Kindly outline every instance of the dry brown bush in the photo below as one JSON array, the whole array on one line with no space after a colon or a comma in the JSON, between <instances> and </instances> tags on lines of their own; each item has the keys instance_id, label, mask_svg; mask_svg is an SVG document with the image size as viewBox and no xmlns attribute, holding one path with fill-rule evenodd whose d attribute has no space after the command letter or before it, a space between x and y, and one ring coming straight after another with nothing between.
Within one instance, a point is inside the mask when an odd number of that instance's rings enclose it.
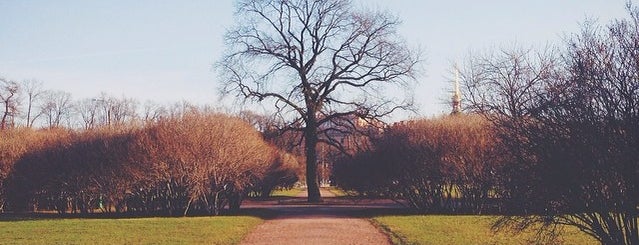
<instances>
[{"instance_id":1,"label":"dry brown bush","mask_svg":"<svg viewBox=\"0 0 639 245\"><path fill-rule=\"evenodd\" d=\"M170 118L161 120L141 128L109 126L80 132L46 133L40 147L23 147L21 155L6 160L13 168L8 170L9 202L13 210L20 211L56 210L61 213L69 211L84 213L100 211L105 212L135 212L153 214L186 215L192 212L218 214L227 203L230 208L239 208L241 198L247 190L284 166L274 147L266 143L259 132L238 118L220 114L204 113L195 110ZM5 150L9 152L19 152L19 150ZM11 144L14 148L20 145Z\"/></svg>"},{"instance_id":2,"label":"dry brown bush","mask_svg":"<svg viewBox=\"0 0 639 245\"><path fill-rule=\"evenodd\" d=\"M299 181L301 176L303 176L303 168L302 157L283 151L278 151L276 157L270 166L268 167L266 175L256 184L252 190L256 196L258 195L263 198L269 197L275 188L291 188Z\"/></svg>"},{"instance_id":3,"label":"dry brown bush","mask_svg":"<svg viewBox=\"0 0 639 245\"><path fill-rule=\"evenodd\" d=\"M434 119L417 120L398 124L387 130L381 138L375 141L373 150L360 153L353 158L344 160L335 165L340 185L365 193L384 194L406 199L411 206L423 212L432 212L481 213L493 207L492 200L496 196L501 165L503 161L499 148L499 143L495 140L492 129L487 122L478 116L464 115L458 115Z\"/></svg>"},{"instance_id":4,"label":"dry brown bush","mask_svg":"<svg viewBox=\"0 0 639 245\"><path fill-rule=\"evenodd\" d=\"M264 177L267 167L275 160L275 149L262 140L261 135L251 126L239 119L222 115L208 115L190 114L180 118L161 121L143 132L141 139L141 144L146 147L146 155L150 156L151 167L159 186L167 186L163 191L166 196L170 213L180 210L186 213L191 205L217 214L224 201L230 199L232 207L239 205L237 197L231 198L219 196L223 194L239 195L256 181Z\"/></svg>"},{"instance_id":5,"label":"dry brown bush","mask_svg":"<svg viewBox=\"0 0 639 245\"><path fill-rule=\"evenodd\" d=\"M58 129L38 130L34 130L27 128L12 128L14 129L0 130L0 213L4 210L6 202L6 198L9 190L7 188L7 178L14 169L14 166L17 161L26 154L31 151L36 151L50 144L57 139L69 137L70 133L68 130Z\"/></svg>"}]
</instances>

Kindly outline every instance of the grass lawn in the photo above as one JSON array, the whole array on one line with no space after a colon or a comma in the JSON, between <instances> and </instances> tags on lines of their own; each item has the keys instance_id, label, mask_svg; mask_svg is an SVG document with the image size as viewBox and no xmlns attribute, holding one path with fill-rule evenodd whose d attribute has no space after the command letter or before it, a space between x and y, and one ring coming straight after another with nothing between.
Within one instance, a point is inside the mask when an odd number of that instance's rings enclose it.
<instances>
[{"instance_id":1,"label":"grass lawn","mask_svg":"<svg viewBox=\"0 0 639 245\"><path fill-rule=\"evenodd\" d=\"M279 189L273 190L273 192L271 194L272 197L295 197L303 191L303 189L299 188L293 188L289 189Z\"/></svg>"},{"instance_id":2,"label":"grass lawn","mask_svg":"<svg viewBox=\"0 0 639 245\"><path fill-rule=\"evenodd\" d=\"M329 192L333 193L336 197L341 197L348 196L348 193L341 189L340 188L331 186L326 188Z\"/></svg>"},{"instance_id":3,"label":"grass lawn","mask_svg":"<svg viewBox=\"0 0 639 245\"><path fill-rule=\"evenodd\" d=\"M301 193L306 191L306 189L300 188L293 188L291 189L276 189L271 193L271 197L296 197ZM320 188L323 189L327 190L332 193L337 197L341 197L349 195L348 194L342 190L336 187L324 187Z\"/></svg>"},{"instance_id":4,"label":"grass lawn","mask_svg":"<svg viewBox=\"0 0 639 245\"><path fill-rule=\"evenodd\" d=\"M534 237L532 232L520 234L504 233L493 234L490 230L490 228L493 217L489 216L454 216L432 215L410 215L406 216L384 216L373 218L373 222L392 237L394 244L506 244L526 244ZM563 244L598 244L595 240L575 229L566 228L566 234L561 238Z\"/></svg>"},{"instance_id":5,"label":"grass lawn","mask_svg":"<svg viewBox=\"0 0 639 245\"><path fill-rule=\"evenodd\" d=\"M14 221L0 221L0 244L118 244L236 244L254 227L263 221L259 218L244 216L221 216L218 217L153 218L119 219L49 219Z\"/></svg>"}]
</instances>

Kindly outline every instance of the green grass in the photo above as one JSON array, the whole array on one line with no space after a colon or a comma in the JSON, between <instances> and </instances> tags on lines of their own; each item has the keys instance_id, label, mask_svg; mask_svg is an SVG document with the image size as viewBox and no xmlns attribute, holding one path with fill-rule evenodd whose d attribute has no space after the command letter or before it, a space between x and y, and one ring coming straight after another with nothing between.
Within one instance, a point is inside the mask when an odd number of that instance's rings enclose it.
<instances>
[{"instance_id":1,"label":"green grass","mask_svg":"<svg viewBox=\"0 0 639 245\"><path fill-rule=\"evenodd\" d=\"M534 238L533 232L519 234L505 233L495 233L491 232L490 227L494 217L492 216L454 216L432 215L411 215L407 216L383 216L374 218L373 222L377 225L390 236L395 244L478 244L526 244ZM571 227L567 227L565 235L561 237L561 244L598 244L595 240Z\"/></svg>"},{"instance_id":2,"label":"green grass","mask_svg":"<svg viewBox=\"0 0 639 245\"><path fill-rule=\"evenodd\" d=\"M244 216L224 216L222 217L201 217L114 219L54 219L11 221L0 221L0 244L125 244L236 244L253 228L263 221L259 218Z\"/></svg>"},{"instance_id":3,"label":"green grass","mask_svg":"<svg viewBox=\"0 0 639 245\"><path fill-rule=\"evenodd\" d=\"M348 196L348 193L341 189L340 188L331 186L326 188L329 192L333 193L336 197L341 197Z\"/></svg>"},{"instance_id":4,"label":"green grass","mask_svg":"<svg viewBox=\"0 0 639 245\"><path fill-rule=\"evenodd\" d=\"M293 188L291 189L278 189L274 190L271 194L272 197L295 197L303 191L303 189L297 188Z\"/></svg>"},{"instance_id":5,"label":"green grass","mask_svg":"<svg viewBox=\"0 0 639 245\"><path fill-rule=\"evenodd\" d=\"M296 197L301 193L306 191L306 189L300 188L293 188L291 189L276 189L271 193L271 197ZM343 190L336 187L322 187L322 189L325 189L332 193L337 197L341 197L348 196L348 194L344 191Z\"/></svg>"}]
</instances>

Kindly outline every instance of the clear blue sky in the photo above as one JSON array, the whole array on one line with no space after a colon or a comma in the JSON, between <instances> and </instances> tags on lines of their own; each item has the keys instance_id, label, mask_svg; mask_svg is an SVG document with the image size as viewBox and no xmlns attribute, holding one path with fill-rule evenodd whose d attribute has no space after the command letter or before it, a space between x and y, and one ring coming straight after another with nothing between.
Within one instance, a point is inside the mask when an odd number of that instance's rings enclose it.
<instances>
[{"instance_id":1,"label":"clear blue sky","mask_svg":"<svg viewBox=\"0 0 639 245\"><path fill-rule=\"evenodd\" d=\"M35 79L43 81L46 88L71 92L75 99L93 97L102 92L117 96L133 97L142 102L149 100L166 103L184 100L199 104L217 104L217 78L212 66L224 49L222 39L225 29L233 25L233 0L185 0L181 1L147 0L108 0L104 1L66 0L0 0L0 76L14 80ZM424 73L415 94L423 117L449 112L449 107L441 102L450 95L446 94L450 69L452 62L460 62L470 50L481 51L515 44L526 47L561 43L565 34L576 32L587 17L596 18L605 23L612 19L626 17L624 0L459 0L455 1L425 0L358 0L357 5L373 9L387 9L404 20L400 30L410 45L423 47L425 56Z\"/></svg>"}]
</instances>

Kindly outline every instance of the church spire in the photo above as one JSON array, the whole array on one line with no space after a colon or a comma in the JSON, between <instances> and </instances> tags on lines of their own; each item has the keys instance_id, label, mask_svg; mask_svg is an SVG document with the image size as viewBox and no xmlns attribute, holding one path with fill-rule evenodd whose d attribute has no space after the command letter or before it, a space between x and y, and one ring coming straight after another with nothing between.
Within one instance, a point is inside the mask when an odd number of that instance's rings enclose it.
<instances>
[{"instance_id":1,"label":"church spire","mask_svg":"<svg viewBox=\"0 0 639 245\"><path fill-rule=\"evenodd\" d=\"M456 64L454 67L455 73L454 86L454 90L452 98L452 110L451 114L457 114L461 113L461 94L459 86L459 70Z\"/></svg>"}]
</instances>

